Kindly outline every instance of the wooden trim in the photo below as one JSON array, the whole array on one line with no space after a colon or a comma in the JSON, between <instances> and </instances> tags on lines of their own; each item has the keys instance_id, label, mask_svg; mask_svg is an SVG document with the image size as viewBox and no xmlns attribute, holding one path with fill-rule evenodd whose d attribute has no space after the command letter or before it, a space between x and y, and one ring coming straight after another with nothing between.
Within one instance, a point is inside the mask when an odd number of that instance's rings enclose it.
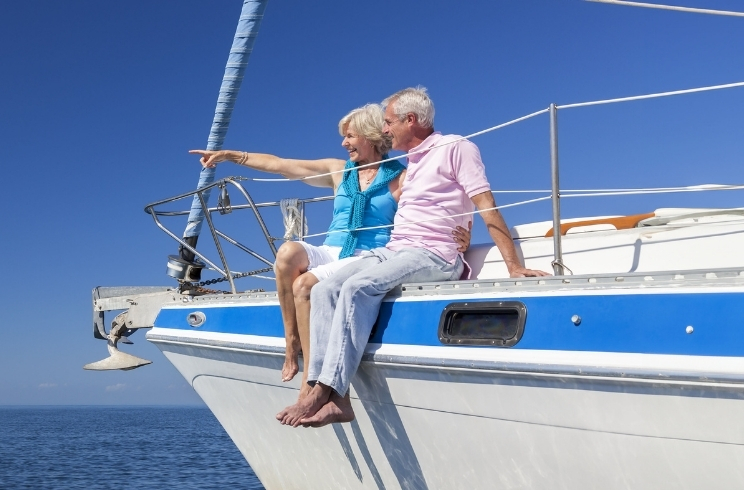
<instances>
[{"instance_id":1,"label":"wooden trim","mask_svg":"<svg viewBox=\"0 0 744 490\"><path fill-rule=\"evenodd\" d=\"M567 231L572 228L577 227L601 224L609 224L614 226L617 230L635 228L640 221L656 216L654 212L648 213L611 218L607 218L588 220L579 221L567 223L562 223L560 227L561 235L566 235ZM545 235L545 237L552 237L554 233L554 228L551 228Z\"/></svg>"}]
</instances>

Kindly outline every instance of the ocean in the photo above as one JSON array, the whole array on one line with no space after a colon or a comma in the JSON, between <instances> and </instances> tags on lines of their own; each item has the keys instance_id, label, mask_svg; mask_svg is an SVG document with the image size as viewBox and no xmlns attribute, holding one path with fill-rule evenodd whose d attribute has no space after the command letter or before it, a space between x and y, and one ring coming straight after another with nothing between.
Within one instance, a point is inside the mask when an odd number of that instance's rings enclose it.
<instances>
[{"instance_id":1,"label":"ocean","mask_svg":"<svg viewBox=\"0 0 744 490\"><path fill-rule=\"evenodd\" d=\"M0 407L0 489L107 489L116 488L159 489L264 489L254 473L219 423L208 409L188 407L92 407L47 406L43 407Z\"/></svg>"}]
</instances>

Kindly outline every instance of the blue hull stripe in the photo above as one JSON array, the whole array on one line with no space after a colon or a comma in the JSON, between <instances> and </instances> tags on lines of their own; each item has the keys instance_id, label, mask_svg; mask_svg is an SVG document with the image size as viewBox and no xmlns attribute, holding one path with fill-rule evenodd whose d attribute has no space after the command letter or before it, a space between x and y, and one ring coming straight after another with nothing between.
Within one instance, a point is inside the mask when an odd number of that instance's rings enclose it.
<instances>
[{"instance_id":1,"label":"blue hull stripe","mask_svg":"<svg viewBox=\"0 0 744 490\"><path fill-rule=\"evenodd\" d=\"M725 356L744 356L744 293L685 293L677 294L604 295L509 298L504 299L522 301L528 309L523 339L512 349L565 350L663 354ZM156 327L189 330L196 330L187 324L186 317L191 311L203 311L208 319L198 330L213 332L279 337L284 335L279 306L249 306L162 309L155 323ZM440 346L437 331L441 312L452 300L432 300L428 298L422 301L383 302L376 331L371 341L377 343ZM571 322L572 315L579 315L583 321L577 327ZM686 333L686 326L693 326L693 334ZM488 300L481 298L467 301L471 303Z\"/></svg>"}]
</instances>

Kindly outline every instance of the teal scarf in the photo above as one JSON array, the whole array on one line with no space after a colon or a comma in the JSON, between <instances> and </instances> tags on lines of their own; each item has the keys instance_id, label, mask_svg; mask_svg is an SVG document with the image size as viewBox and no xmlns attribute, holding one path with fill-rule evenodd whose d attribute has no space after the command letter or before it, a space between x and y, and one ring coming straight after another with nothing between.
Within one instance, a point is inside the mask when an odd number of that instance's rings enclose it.
<instances>
[{"instance_id":1,"label":"teal scarf","mask_svg":"<svg viewBox=\"0 0 744 490\"><path fill-rule=\"evenodd\" d=\"M381 188L388 186L389 182L398 177L405 168L400 162L394 160L381 164L374 182L364 191L360 191L358 171L346 171L341 184L345 192L351 201L347 226L348 233L338 259L352 256L356 247L358 236L357 228L362 227L365 208L369 198L372 194ZM355 168L355 162L348 160L345 165L345 169ZM382 159L387 159L388 155L383 155Z\"/></svg>"}]
</instances>

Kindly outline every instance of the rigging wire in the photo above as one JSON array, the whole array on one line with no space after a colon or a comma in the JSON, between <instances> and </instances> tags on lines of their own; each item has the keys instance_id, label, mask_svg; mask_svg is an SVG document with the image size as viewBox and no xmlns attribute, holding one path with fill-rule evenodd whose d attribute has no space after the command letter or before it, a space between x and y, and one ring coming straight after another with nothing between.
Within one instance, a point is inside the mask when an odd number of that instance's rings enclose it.
<instances>
[{"instance_id":1,"label":"rigging wire","mask_svg":"<svg viewBox=\"0 0 744 490\"><path fill-rule=\"evenodd\" d=\"M565 109L581 107L639 100L678 95L717 90L744 86L744 82L738 82L734 83L688 89L656 93L637 96L609 99L562 105L556 106L559 109Z\"/></svg>"},{"instance_id":2,"label":"rigging wire","mask_svg":"<svg viewBox=\"0 0 744 490\"><path fill-rule=\"evenodd\" d=\"M648 191L664 191L669 192L675 190L679 190L686 193L688 189L711 190L732 190L741 188L744 184L740 185L734 184L701 184L692 186L668 187L631 188L601 189L560 189L561 197L565 197L563 193L597 193L620 192L626 192L643 191L643 193L648 193ZM538 193L552 193L550 189L542 190L492 190L492 194Z\"/></svg>"},{"instance_id":3,"label":"rigging wire","mask_svg":"<svg viewBox=\"0 0 744 490\"><path fill-rule=\"evenodd\" d=\"M617 5L660 9L665 10L679 11L693 13L740 17L744 17L744 13L742 12L707 9L686 7L649 3L637 2L621 0L585 0L590 2L597 3L612 4Z\"/></svg>"}]
</instances>

